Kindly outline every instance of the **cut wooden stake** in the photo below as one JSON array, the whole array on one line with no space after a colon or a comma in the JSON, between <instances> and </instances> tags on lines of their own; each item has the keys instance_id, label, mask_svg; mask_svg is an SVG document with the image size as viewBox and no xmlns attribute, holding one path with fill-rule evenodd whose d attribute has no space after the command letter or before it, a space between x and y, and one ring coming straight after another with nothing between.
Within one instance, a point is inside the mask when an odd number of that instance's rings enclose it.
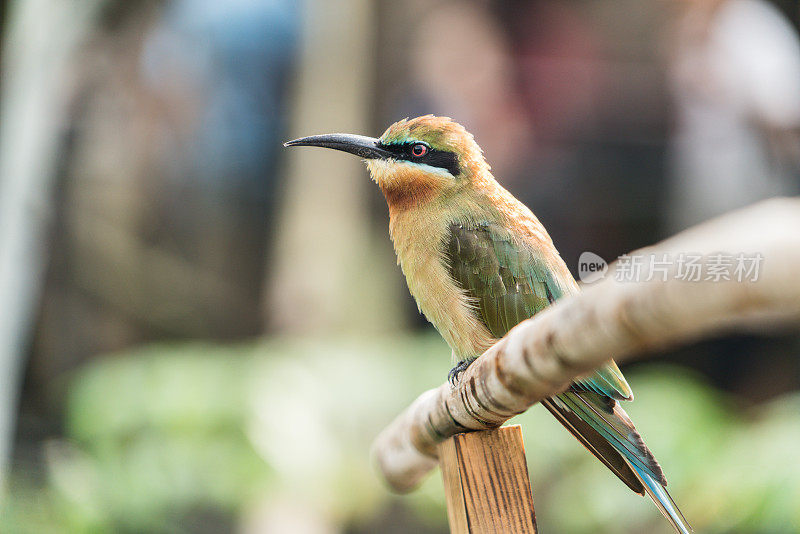
<instances>
[{"instance_id":1,"label":"cut wooden stake","mask_svg":"<svg viewBox=\"0 0 800 534\"><path fill-rule=\"evenodd\" d=\"M444 484L451 534L471 534L509 532L521 534L533 534L537 532L533 501L520 425L516 425L492 430L465 434L458 434L440 444L438 450Z\"/></svg>"}]
</instances>

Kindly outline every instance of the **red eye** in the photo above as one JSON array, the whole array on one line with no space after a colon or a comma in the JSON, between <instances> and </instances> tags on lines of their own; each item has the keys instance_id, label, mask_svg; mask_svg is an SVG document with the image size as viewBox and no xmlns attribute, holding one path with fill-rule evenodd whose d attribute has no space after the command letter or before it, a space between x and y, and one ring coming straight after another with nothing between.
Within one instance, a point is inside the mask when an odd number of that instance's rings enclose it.
<instances>
[{"instance_id":1,"label":"red eye","mask_svg":"<svg viewBox=\"0 0 800 534\"><path fill-rule=\"evenodd\" d=\"M417 143L411 146L411 154L415 157L421 157L425 155L428 151L428 147L424 144L421 143Z\"/></svg>"}]
</instances>

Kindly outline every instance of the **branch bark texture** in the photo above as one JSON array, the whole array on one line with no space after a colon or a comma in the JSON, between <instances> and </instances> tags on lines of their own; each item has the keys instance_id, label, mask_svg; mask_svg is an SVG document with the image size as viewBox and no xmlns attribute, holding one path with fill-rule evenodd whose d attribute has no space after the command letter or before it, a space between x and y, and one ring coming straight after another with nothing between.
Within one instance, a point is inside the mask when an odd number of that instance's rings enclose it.
<instances>
[{"instance_id":1,"label":"branch bark texture","mask_svg":"<svg viewBox=\"0 0 800 534\"><path fill-rule=\"evenodd\" d=\"M770 200L705 223L655 245L628 254L637 259L638 273L628 272L631 281L621 280L615 263L611 265L604 279L584 287L582 293L562 300L519 325L483 354L462 376L456 388L446 384L422 394L379 435L372 448L380 471L392 489L401 492L412 490L437 463L436 445L457 433L494 428L538 402L566 388L572 380L595 369L610 358L622 360L651 353L727 330L761 331L800 324L800 198ZM758 272L735 273L729 268L726 276L718 277L720 261L733 261L741 254L758 262ZM689 281L681 271L687 257L698 258L702 271L701 280Z\"/></svg>"}]
</instances>

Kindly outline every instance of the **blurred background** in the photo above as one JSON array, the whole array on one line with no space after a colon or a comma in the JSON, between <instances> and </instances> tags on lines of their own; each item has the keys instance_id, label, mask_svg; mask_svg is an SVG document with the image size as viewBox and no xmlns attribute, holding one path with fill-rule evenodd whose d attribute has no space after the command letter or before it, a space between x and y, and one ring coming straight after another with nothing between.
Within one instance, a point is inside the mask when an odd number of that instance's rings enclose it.
<instances>
[{"instance_id":1,"label":"blurred background","mask_svg":"<svg viewBox=\"0 0 800 534\"><path fill-rule=\"evenodd\" d=\"M719 214L770 196L797 194L800 187L800 5L789 0L564 0L429 1L309 0L2 0L0 6L0 473L5 490L0 505L0 531L12 533L448 533L439 473L409 497L389 495L372 469L368 448L375 435L419 393L442 383L451 364L447 347L418 313L395 263L384 202L359 160L324 150L283 151L280 142L303 135L341 131L376 136L399 118L430 113L454 117L476 135L497 178L541 218L573 273L582 250L610 259ZM697 344L624 369L638 399L626 408L667 471L672 493L698 532L777 533L800 531L800 335L737 336ZM652 504L631 494L539 407L521 416L541 533L671 532Z\"/></svg>"}]
</instances>

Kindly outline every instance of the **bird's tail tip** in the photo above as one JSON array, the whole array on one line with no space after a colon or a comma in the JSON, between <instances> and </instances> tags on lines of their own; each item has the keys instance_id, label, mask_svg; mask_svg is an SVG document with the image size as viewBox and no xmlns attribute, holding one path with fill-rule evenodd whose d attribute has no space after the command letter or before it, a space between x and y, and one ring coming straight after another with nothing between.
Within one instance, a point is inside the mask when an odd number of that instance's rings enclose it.
<instances>
[{"instance_id":1,"label":"bird's tail tip","mask_svg":"<svg viewBox=\"0 0 800 534\"><path fill-rule=\"evenodd\" d=\"M636 466L632 466L640 477L645 487L645 491L651 498L664 516L672 525L679 534L690 534L694 531L673 499L664 486L663 486L649 474L640 470Z\"/></svg>"}]
</instances>

